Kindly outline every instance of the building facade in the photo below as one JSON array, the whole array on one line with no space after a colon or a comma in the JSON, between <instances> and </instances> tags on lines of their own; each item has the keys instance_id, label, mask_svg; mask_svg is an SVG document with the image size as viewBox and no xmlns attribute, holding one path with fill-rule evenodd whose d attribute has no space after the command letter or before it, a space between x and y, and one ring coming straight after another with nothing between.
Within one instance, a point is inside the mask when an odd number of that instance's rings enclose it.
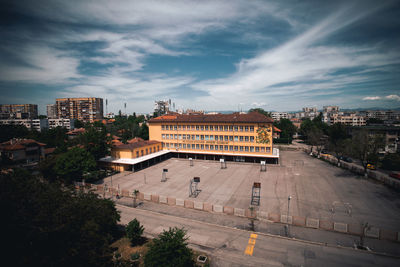
<instances>
[{"instance_id":1,"label":"building facade","mask_svg":"<svg viewBox=\"0 0 400 267\"><path fill-rule=\"evenodd\" d=\"M149 125L149 136L151 140L156 140L162 142L163 149L171 151L178 154L178 156L218 160L222 158L231 161L244 161L255 162L266 161L272 163L277 163L279 156L279 150L273 148L273 120L257 112L253 112L246 114L235 113L231 114L202 114L190 115L170 114L151 119L148 123Z\"/></svg>"},{"instance_id":2,"label":"building facade","mask_svg":"<svg viewBox=\"0 0 400 267\"><path fill-rule=\"evenodd\" d=\"M62 98L56 99L56 106L57 118L70 119L75 119L80 120L86 122L94 122L95 120L99 120L103 119L103 98L98 98L90 97L88 98Z\"/></svg>"},{"instance_id":3,"label":"building facade","mask_svg":"<svg viewBox=\"0 0 400 267\"><path fill-rule=\"evenodd\" d=\"M366 122L365 117L361 116L358 116L355 114L342 115L338 114L334 114L330 117L330 121L332 124L339 123L344 125L353 126L365 126L366 124Z\"/></svg>"},{"instance_id":4,"label":"building facade","mask_svg":"<svg viewBox=\"0 0 400 267\"><path fill-rule=\"evenodd\" d=\"M0 107L0 119L34 119L38 118L38 106L34 104L1 104Z\"/></svg>"},{"instance_id":5,"label":"building facade","mask_svg":"<svg viewBox=\"0 0 400 267\"><path fill-rule=\"evenodd\" d=\"M58 127L62 127L67 129L68 130L73 130L74 128L75 119L48 119L48 127L51 129Z\"/></svg>"},{"instance_id":6,"label":"building facade","mask_svg":"<svg viewBox=\"0 0 400 267\"><path fill-rule=\"evenodd\" d=\"M28 163L37 162L44 158L45 156L44 150L45 144L43 144L31 139L17 139L15 138L8 141L0 144L0 152L1 156L6 158L13 163Z\"/></svg>"},{"instance_id":7,"label":"building facade","mask_svg":"<svg viewBox=\"0 0 400 267\"><path fill-rule=\"evenodd\" d=\"M56 106L57 108L56 104L48 104L46 107L47 114L47 118L50 119L56 119L57 117Z\"/></svg>"},{"instance_id":8,"label":"building facade","mask_svg":"<svg viewBox=\"0 0 400 267\"><path fill-rule=\"evenodd\" d=\"M0 121L0 125L16 125L14 126L20 125L25 126L27 129L32 130L41 131L49 127L47 119L7 119L3 119L1 120Z\"/></svg>"},{"instance_id":9,"label":"building facade","mask_svg":"<svg viewBox=\"0 0 400 267\"><path fill-rule=\"evenodd\" d=\"M281 119L289 119L289 114L286 112L271 112L271 116L275 121L279 121Z\"/></svg>"}]
</instances>

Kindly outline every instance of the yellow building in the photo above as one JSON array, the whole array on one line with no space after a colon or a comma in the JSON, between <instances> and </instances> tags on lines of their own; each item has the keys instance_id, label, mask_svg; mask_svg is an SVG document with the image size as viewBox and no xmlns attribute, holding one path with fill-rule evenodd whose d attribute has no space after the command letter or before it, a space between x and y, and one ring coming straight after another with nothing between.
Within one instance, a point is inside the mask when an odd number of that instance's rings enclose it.
<instances>
[{"instance_id":1,"label":"yellow building","mask_svg":"<svg viewBox=\"0 0 400 267\"><path fill-rule=\"evenodd\" d=\"M115 170L120 171L127 171L125 170L133 171L141 169L163 160L162 156L166 153L162 150L162 146L161 142L155 141L147 141L139 140L131 143L119 145L112 147L111 152L111 157L101 158L99 162L103 162L106 166L110 167Z\"/></svg>"},{"instance_id":2,"label":"yellow building","mask_svg":"<svg viewBox=\"0 0 400 267\"><path fill-rule=\"evenodd\" d=\"M170 114L154 118L149 121L149 134L150 140L156 140L162 142L163 150L170 151L178 157L217 160L223 158L228 161L241 161L256 162L265 161L271 163L277 163L279 156L279 150L273 148L272 135L273 137L273 120L257 112L252 112L245 114L238 113L228 114L192 114L186 115L174 114Z\"/></svg>"}]
</instances>

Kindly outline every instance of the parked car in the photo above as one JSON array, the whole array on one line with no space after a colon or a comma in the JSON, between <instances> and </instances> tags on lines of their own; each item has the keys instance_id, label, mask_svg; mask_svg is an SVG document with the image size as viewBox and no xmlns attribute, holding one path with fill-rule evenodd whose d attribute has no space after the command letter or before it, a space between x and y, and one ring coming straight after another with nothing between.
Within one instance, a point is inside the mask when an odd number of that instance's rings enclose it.
<instances>
[{"instance_id":1,"label":"parked car","mask_svg":"<svg viewBox=\"0 0 400 267\"><path fill-rule=\"evenodd\" d=\"M393 178L400 179L400 172L392 172L388 175Z\"/></svg>"},{"instance_id":2,"label":"parked car","mask_svg":"<svg viewBox=\"0 0 400 267\"><path fill-rule=\"evenodd\" d=\"M346 162L352 163L353 162L351 158L349 157L343 156L339 158L341 159L339 160L342 160Z\"/></svg>"},{"instance_id":3,"label":"parked car","mask_svg":"<svg viewBox=\"0 0 400 267\"><path fill-rule=\"evenodd\" d=\"M367 164L367 169L374 170L376 170L376 166L374 164L370 163Z\"/></svg>"}]
</instances>

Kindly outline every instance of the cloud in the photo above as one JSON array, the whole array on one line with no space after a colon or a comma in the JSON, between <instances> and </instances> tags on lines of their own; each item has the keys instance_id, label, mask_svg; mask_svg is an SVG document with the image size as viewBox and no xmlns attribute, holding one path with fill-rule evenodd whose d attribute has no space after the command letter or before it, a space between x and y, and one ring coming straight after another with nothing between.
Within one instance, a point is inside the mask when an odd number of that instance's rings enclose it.
<instances>
[{"instance_id":1,"label":"cloud","mask_svg":"<svg viewBox=\"0 0 400 267\"><path fill-rule=\"evenodd\" d=\"M389 95L384 97L387 98L385 99L400 101L400 96L398 95Z\"/></svg>"},{"instance_id":2,"label":"cloud","mask_svg":"<svg viewBox=\"0 0 400 267\"><path fill-rule=\"evenodd\" d=\"M375 100L379 100L382 98L378 96L368 96L370 97L365 97L361 100L373 101Z\"/></svg>"}]
</instances>

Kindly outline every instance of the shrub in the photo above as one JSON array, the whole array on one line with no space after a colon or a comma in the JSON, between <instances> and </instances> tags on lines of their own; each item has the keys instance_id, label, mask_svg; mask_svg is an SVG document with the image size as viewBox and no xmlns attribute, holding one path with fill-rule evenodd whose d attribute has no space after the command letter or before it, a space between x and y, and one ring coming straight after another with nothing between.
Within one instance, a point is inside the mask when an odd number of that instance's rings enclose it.
<instances>
[{"instance_id":1,"label":"shrub","mask_svg":"<svg viewBox=\"0 0 400 267\"><path fill-rule=\"evenodd\" d=\"M142 242L142 236L144 229L144 228L142 225L141 226L139 222L136 218L131 221L128 224L126 228L126 234L128 238L129 238L132 245L136 245Z\"/></svg>"},{"instance_id":2,"label":"shrub","mask_svg":"<svg viewBox=\"0 0 400 267\"><path fill-rule=\"evenodd\" d=\"M174 227L160 234L157 238L153 239L153 241L149 246L149 250L145 256L144 259L145 266L151 267L154 266L177 267L184 266L194 266L193 255L192 251L187 247L187 239L185 230Z\"/></svg>"},{"instance_id":3,"label":"shrub","mask_svg":"<svg viewBox=\"0 0 400 267\"><path fill-rule=\"evenodd\" d=\"M382 168L388 170L396 171L400 171L400 154L396 153L397 154L387 154L382 161Z\"/></svg>"}]
</instances>

